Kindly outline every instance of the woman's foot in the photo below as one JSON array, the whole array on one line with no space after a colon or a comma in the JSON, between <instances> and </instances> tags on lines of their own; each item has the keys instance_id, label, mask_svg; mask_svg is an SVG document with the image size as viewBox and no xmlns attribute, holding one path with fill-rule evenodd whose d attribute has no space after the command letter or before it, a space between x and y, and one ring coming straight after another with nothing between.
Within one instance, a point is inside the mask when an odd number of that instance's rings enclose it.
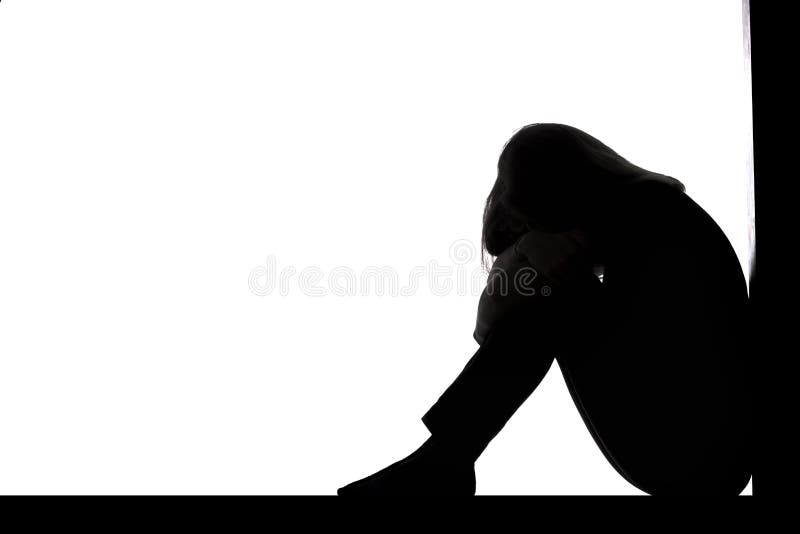
<instances>
[{"instance_id":1,"label":"woman's foot","mask_svg":"<svg viewBox=\"0 0 800 534\"><path fill-rule=\"evenodd\" d=\"M476 485L474 467L474 462L468 459L459 457L450 446L432 436L410 455L367 477L351 483L337 490L338 496L403 495L458 495L471 496L475 495Z\"/></svg>"}]
</instances>

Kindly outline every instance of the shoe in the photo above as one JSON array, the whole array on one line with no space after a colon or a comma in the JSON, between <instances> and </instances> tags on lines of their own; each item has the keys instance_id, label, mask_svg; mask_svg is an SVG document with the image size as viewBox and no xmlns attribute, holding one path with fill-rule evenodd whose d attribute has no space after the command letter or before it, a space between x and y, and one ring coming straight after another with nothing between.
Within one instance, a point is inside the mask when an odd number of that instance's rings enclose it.
<instances>
[{"instance_id":1,"label":"shoe","mask_svg":"<svg viewBox=\"0 0 800 534\"><path fill-rule=\"evenodd\" d=\"M474 496L476 489L474 463L449 453L442 443L432 437L410 455L369 476L346 485L337 490L338 496L382 496L394 495L445 496Z\"/></svg>"}]
</instances>

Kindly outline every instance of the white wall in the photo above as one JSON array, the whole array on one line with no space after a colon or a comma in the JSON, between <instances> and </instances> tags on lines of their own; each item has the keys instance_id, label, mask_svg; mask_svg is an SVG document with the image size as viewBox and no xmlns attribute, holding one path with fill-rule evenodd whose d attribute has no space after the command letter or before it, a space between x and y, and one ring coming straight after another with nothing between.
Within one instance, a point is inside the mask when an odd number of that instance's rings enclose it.
<instances>
[{"instance_id":1,"label":"white wall","mask_svg":"<svg viewBox=\"0 0 800 534\"><path fill-rule=\"evenodd\" d=\"M406 455L428 436L419 418L478 348L472 337L479 290L432 290L425 276L411 295L332 295L324 277L316 286L329 294L315 297L293 276L285 294L255 295L250 275L273 258L276 270L314 268L326 278L337 265L360 277L370 266L390 266L405 286L414 266L452 268L451 282L476 268L482 203L491 186L501 146L516 129L530 122L562 122L587 130L638 165L677 177L723 227L745 265L748 258L741 7L738 2L535 1L273 2L28 0L0 3L0 471L1 493L208 493L327 494ZM640 494L614 471L591 440L556 368L485 452L477 465L479 494ZM455 241L468 256L451 257Z\"/></svg>"}]
</instances>

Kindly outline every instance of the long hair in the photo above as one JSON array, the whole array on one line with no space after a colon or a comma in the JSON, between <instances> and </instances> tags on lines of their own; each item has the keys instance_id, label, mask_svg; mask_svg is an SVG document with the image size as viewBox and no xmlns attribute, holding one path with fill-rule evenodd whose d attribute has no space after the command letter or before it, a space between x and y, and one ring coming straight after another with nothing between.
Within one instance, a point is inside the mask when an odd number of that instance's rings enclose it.
<instances>
[{"instance_id":1,"label":"long hair","mask_svg":"<svg viewBox=\"0 0 800 534\"><path fill-rule=\"evenodd\" d=\"M534 228L557 232L564 231L590 224L596 215L613 208L613 200L621 188L643 181L658 181L685 192L685 185L673 177L647 170L633 164L596 138L575 127L556 123L533 123L520 128L505 144L498 161L496 181L487 198L483 214L482 243L481 255L484 267L487 267L486 254L495 256L514 243L519 236Z\"/></svg>"}]
</instances>

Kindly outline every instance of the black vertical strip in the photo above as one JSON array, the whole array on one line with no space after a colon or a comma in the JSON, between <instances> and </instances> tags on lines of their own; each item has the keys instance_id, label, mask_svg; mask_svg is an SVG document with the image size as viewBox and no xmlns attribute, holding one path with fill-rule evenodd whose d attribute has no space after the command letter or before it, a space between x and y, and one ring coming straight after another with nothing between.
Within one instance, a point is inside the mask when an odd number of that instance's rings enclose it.
<instances>
[{"instance_id":1,"label":"black vertical strip","mask_svg":"<svg viewBox=\"0 0 800 534\"><path fill-rule=\"evenodd\" d=\"M797 413L790 413L781 396L789 397L796 389L795 373L788 370L796 355L795 324L794 274L788 271L788 263L779 259L794 257L795 239L782 240L776 233L788 224L797 207L782 209L775 207L794 200L789 194L789 182L796 180L796 163L789 163L789 157L796 150L786 151L794 120L790 115L795 99L790 71L794 69L787 46L788 35L782 26L793 19L781 11L778 3L753 0L743 0L745 54L750 66L752 99L753 175L754 255L750 273L750 296L753 314L754 343L752 347L753 375L755 381L754 408L755 450L753 484L753 496L776 496L782 483L796 484L787 470L797 452L789 445L790 435L796 432Z\"/></svg>"}]
</instances>

